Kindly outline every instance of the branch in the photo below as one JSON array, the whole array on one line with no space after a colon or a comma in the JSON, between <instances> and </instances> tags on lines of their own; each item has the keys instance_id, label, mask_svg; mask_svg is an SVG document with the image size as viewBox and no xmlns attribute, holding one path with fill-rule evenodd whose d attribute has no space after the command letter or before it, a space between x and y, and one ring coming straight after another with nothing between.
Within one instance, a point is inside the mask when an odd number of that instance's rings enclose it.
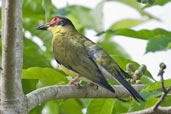
<instances>
[{"instance_id":1,"label":"branch","mask_svg":"<svg viewBox=\"0 0 171 114\"><path fill-rule=\"evenodd\" d=\"M159 107L155 110L157 111L154 111L154 107L153 107L146 109L134 112L126 113L124 114L171 114L171 107Z\"/></svg>"},{"instance_id":2,"label":"branch","mask_svg":"<svg viewBox=\"0 0 171 114\"><path fill-rule=\"evenodd\" d=\"M56 99L73 98L117 98L118 95L121 98L130 96L130 94L123 86L117 85L113 86L116 92L115 94L99 86L97 90L96 87L84 86L80 86L82 87L78 89L78 88L74 86L64 85L56 85L54 86L50 86L38 89L26 95L28 103L28 107L27 107L29 111L38 105L49 100ZM133 85L133 86L138 92L143 89L144 85L142 84L140 85Z\"/></svg>"},{"instance_id":3,"label":"branch","mask_svg":"<svg viewBox=\"0 0 171 114\"><path fill-rule=\"evenodd\" d=\"M167 66L163 63L160 64L160 69L158 75L159 77L160 75L162 89L163 91L163 93L159 100L158 100L154 106L154 111L156 111L156 110L161 103L165 98L170 90L171 90L171 86L167 89L165 88L164 83L164 77L163 79L164 70L166 67Z\"/></svg>"}]
</instances>

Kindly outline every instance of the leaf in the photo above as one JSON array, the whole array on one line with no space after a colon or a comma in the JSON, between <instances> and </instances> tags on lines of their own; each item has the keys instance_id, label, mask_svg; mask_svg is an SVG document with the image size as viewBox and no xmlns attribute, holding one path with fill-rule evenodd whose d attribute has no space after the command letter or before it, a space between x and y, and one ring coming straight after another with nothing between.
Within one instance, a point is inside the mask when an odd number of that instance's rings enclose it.
<instances>
[{"instance_id":1,"label":"leaf","mask_svg":"<svg viewBox=\"0 0 171 114\"><path fill-rule=\"evenodd\" d=\"M154 5L158 5L162 6L170 2L171 2L171 0L154 0L154 3L152 4L148 4L143 7L146 8L154 6Z\"/></svg>"},{"instance_id":2,"label":"leaf","mask_svg":"<svg viewBox=\"0 0 171 114\"><path fill-rule=\"evenodd\" d=\"M43 108L43 110L44 114L59 114L59 110L60 110L58 105L56 101L55 103L55 100L51 101L48 101Z\"/></svg>"},{"instance_id":3,"label":"leaf","mask_svg":"<svg viewBox=\"0 0 171 114\"><path fill-rule=\"evenodd\" d=\"M147 21L148 20L142 20L138 19L140 20L136 19L124 19L122 20L121 20L113 24L110 28L110 30L114 30L118 29L127 28L133 27L137 25L141 24Z\"/></svg>"},{"instance_id":4,"label":"leaf","mask_svg":"<svg viewBox=\"0 0 171 114\"><path fill-rule=\"evenodd\" d=\"M37 106L28 113L31 114L41 114L42 112L43 106L44 108L45 103L42 104Z\"/></svg>"},{"instance_id":5,"label":"leaf","mask_svg":"<svg viewBox=\"0 0 171 114\"><path fill-rule=\"evenodd\" d=\"M154 83L153 83L149 85L144 89L143 88L142 92L146 92L158 89L162 88L161 87L161 82L159 81ZM167 87L171 85L171 79L167 79L169 80L164 80L165 87Z\"/></svg>"},{"instance_id":6,"label":"leaf","mask_svg":"<svg viewBox=\"0 0 171 114\"><path fill-rule=\"evenodd\" d=\"M160 98L150 98L146 101L146 105L145 108L149 108L153 106L158 100Z\"/></svg>"},{"instance_id":7,"label":"leaf","mask_svg":"<svg viewBox=\"0 0 171 114\"><path fill-rule=\"evenodd\" d=\"M24 93L25 94L26 94L36 89L36 87L38 80L36 79L22 79L22 86Z\"/></svg>"},{"instance_id":8,"label":"leaf","mask_svg":"<svg viewBox=\"0 0 171 114\"><path fill-rule=\"evenodd\" d=\"M113 112L110 114L120 114L128 112L128 108L129 110L130 103L126 102L123 103L122 101L118 100L116 100L114 104Z\"/></svg>"},{"instance_id":9,"label":"leaf","mask_svg":"<svg viewBox=\"0 0 171 114\"><path fill-rule=\"evenodd\" d=\"M113 109L113 106L115 102L115 99L92 99L90 102L89 106L88 104L87 113L85 114L111 114Z\"/></svg>"},{"instance_id":10,"label":"leaf","mask_svg":"<svg viewBox=\"0 0 171 114\"><path fill-rule=\"evenodd\" d=\"M164 35L160 35L156 36L150 39L148 43L147 42L146 52L144 53L153 52L160 51L168 49L169 42L170 44L171 42L171 37L168 37Z\"/></svg>"},{"instance_id":11,"label":"leaf","mask_svg":"<svg viewBox=\"0 0 171 114\"><path fill-rule=\"evenodd\" d=\"M39 19L39 18L43 19L44 17L44 10L42 6L42 0L23 0L23 15L24 19L25 17L29 18L27 17L31 18L35 18Z\"/></svg>"},{"instance_id":12,"label":"leaf","mask_svg":"<svg viewBox=\"0 0 171 114\"><path fill-rule=\"evenodd\" d=\"M97 20L93 22L96 22L94 24L96 28L94 29L98 32L99 32L103 30L102 25L103 25L102 21L103 17L103 6L105 2L104 1L106 0L102 0L101 2L97 4L97 6L93 9L92 9L90 13L91 13L93 20Z\"/></svg>"},{"instance_id":13,"label":"leaf","mask_svg":"<svg viewBox=\"0 0 171 114\"><path fill-rule=\"evenodd\" d=\"M147 92L143 92L143 89L141 95L141 96L146 99L157 97L159 97L162 93L163 92L159 90L155 90Z\"/></svg>"},{"instance_id":14,"label":"leaf","mask_svg":"<svg viewBox=\"0 0 171 114\"><path fill-rule=\"evenodd\" d=\"M45 15L46 19L45 17L46 21L46 23L50 14L50 10L52 5L51 0L42 0L42 5L45 11Z\"/></svg>"},{"instance_id":15,"label":"leaf","mask_svg":"<svg viewBox=\"0 0 171 114\"><path fill-rule=\"evenodd\" d=\"M101 42L96 43L103 48L108 54L112 55L116 55L127 58L131 58L130 57L126 51L119 45L117 43L110 40L104 40Z\"/></svg>"},{"instance_id":16,"label":"leaf","mask_svg":"<svg viewBox=\"0 0 171 114\"><path fill-rule=\"evenodd\" d=\"M144 102L139 102L138 104L138 102L134 100L134 101L130 103L132 104L130 104L128 112L132 112L144 109L146 103Z\"/></svg>"},{"instance_id":17,"label":"leaf","mask_svg":"<svg viewBox=\"0 0 171 114\"><path fill-rule=\"evenodd\" d=\"M119 29L114 31L110 30L106 31L106 34L119 35L131 37L141 39L148 40L158 35L165 35L167 37L171 37L171 32L167 31L163 29L157 28L158 29L150 30L143 30L137 31L130 29Z\"/></svg>"},{"instance_id":18,"label":"leaf","mask_svg":"<svg viewBox=\"0 0 171 114\"><path fill-rule=\"evenodd\" d=\"M164 100L164 102L163 100L160 106L171 106L171 102L170 104L171 99L171 95L169 94L167 94L167 95Z\"/></svg>"},{"instance_id":19,"label":"leaf","mask_svg":"<svg viewBox=\"0 0 171 114\"><path fill-rule=\"evenodd\" d=\"M87 99L81 98L80 100L84 106L84 107L88 107L89 103L90 103L91 99L85 98Z\"/></svg>"},{"instance_id":20,"label":"leaf","mask_svg":"<svg viewBox=\"0 0 171 114\"><path fill-rule=\"evenodd\" d=\"M66 78L64 73L58 70L57 70L50 68L45 68L35 67L31 67L33 68L23 69L22 78L25 79L43 79L45 80L58 82L58 84L66 84L64 83L68 82L67 78Z\"/></svg>"},{"instance_id":21,"label":"leaf","mask_svg":"<svg viewBox=\"0 0 171 114\"><path fill-rule=\"evenodd\" d=\"M83 106L79 103L81 102L79 102L75 99L68 99L64 101L60 106L61 110L61 114L83 114L82 111Z\"/></svg>"},{"instance_id":22,"label":"leaf","mask_svg":"<svg viewBox=\"0 0 171 114\"><path fill-rule=\"evenodd\" d=\"M115 0L117 1L125 4L133 8L134 8L139 11L141 10L141 5L135 0Z\"/></svg>"},{"instance_id":23,"label":"leaf","mask_svg":"<svg viewBox=\"0 0 171 114\"><path fill-rule=\"evenodd\" d=\"M29 39L24 38L24 45L23 60L23 68L36 67L51 67L51 66L50 62L53 57L52 55L50 56L48 56L45 54L46 53L42 51L39 46Z\"/></svg>"},{"instance_id":24,"label":"leaf","mask_svg":"<svg viewBox=\"0 0 171 114\"><path fill-rule=\"evenodd\" d=\"M150 84L154 83L154 80L150 78L147 76L143 75L141 78L141 82L144 84Z\"/></svg>"},{"instance_id":25,"label":"leaf","mask_svg":"<svg viewBox=\"0 0 171 114\"><path fill-rule=\"evenodd\" d=\"M131 19L125 19L121 20L113 24L109 29L110 30L115 31L113 30L119 29L130 28L136 26L145 22L147 21L145 20ZM112 34L106 34L106 38L108 39L108 38L112 37Z\"/></svg>"},{"instance_id":26,"label":"leaf","mask_svg":"<svg viewBox=\"0 0 171 114\"><path fill-rule=\"evenodd\" d=\"M170 50L171 48L171 42L169 42L168 47Z\"/></svg>"}]
</instances>

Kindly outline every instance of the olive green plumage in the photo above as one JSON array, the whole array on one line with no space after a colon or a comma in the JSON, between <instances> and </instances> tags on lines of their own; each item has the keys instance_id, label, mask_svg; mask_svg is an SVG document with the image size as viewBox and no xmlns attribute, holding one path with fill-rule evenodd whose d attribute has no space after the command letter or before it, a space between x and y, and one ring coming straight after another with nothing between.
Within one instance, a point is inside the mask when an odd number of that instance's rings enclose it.
<instances>
[{"instance_id":1,"label":"olive green plumage","mask_svg":"<svg viewBox=\"0 0 171 114\"><path fill-rule=\"evenodd\" d=\"M54 17L48 24L42 25L37 29L42 30L43 30L47 29L53 33L52 45L55 58L59 64L63 65L67 68L75 72L81 76L107 89L112 92L115 92L113 88L109 85L106 79L115 80L116 80L122 84L132 95L137 101L142 100L140 101L144 101L144 100L135 90L124 78L125 77L130 77L127 73L122 70L119 66L102 48L98 46L93 42L78 32L77 31L70 20L66 18L57 16L59 17Z\"/></svg>"}]
</instances>

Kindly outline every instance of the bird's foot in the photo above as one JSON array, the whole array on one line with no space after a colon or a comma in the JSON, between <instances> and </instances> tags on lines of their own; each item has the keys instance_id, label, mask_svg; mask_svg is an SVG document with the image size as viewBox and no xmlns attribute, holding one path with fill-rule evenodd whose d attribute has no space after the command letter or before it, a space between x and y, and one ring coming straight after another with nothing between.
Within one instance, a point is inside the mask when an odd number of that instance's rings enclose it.
<instances>
[{"instance_id":1,"label":"bird's foot","mask_svg":"<svg viewBox=\"0 0 171 114\"><path fill-rule=\"evenodd\" d=\"M80 88L81 87L79 83L78 82L74 82L80 77L79 75L77 76L69 82L69 85L74 85L78 88Z\"/></svg>"},{"instance_id":2,"label":"bird's foot","mask_svg":"<svg viewBox=\"0 0 171 114\"><path fill-rule=\"evenodd\" d=\"M95 89L98 89L98 85L97 85L93 83L88 83L88 87L89 86L93 87L94 85Z\"/></svg>"}]
</instances>

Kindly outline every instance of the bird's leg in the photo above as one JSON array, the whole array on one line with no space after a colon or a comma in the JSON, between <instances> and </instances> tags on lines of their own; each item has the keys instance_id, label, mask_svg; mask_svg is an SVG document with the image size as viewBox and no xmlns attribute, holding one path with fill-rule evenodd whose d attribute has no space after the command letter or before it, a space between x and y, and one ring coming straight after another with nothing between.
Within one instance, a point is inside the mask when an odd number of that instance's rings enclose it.
<instances>
[{"instance_id":1,"label":"bird's leg","mask_svg":"<svg viewBox=\"0 0 171 114\"><path fill-rule=\"evenodd\" d=\"M80 84L78 82L74 82L81 76L79 75L77 76L69 82L69 85L74 85L78 87L79 88L80 88Z\"/></svg>"}]
</instances>

